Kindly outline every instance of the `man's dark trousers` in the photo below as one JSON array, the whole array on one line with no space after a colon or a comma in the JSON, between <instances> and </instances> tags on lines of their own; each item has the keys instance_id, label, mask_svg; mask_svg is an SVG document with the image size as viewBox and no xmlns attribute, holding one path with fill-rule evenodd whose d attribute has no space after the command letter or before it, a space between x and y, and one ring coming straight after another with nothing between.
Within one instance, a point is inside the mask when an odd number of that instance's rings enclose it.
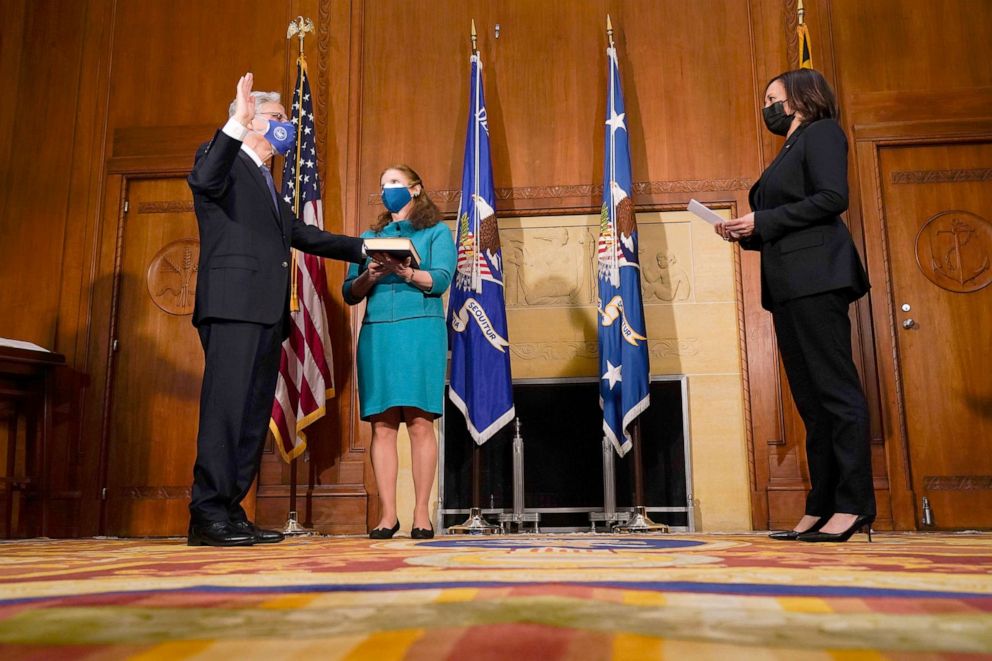
<instances>
[{"instance_id":1,"label":"man's dark trousers","mask_svg":"<svg viewBox=\"0 0 992 661\"><path fill-rule=\"evenodd\" d=\"M197 450L190 513L195 524L223 521L239 522L248 520L241 504L257 475L268 427L281 358L282 324L266 325L239 321L207 320L198 329L205 356L205 364L201 393Z\"/></svg>"}]
</instances>

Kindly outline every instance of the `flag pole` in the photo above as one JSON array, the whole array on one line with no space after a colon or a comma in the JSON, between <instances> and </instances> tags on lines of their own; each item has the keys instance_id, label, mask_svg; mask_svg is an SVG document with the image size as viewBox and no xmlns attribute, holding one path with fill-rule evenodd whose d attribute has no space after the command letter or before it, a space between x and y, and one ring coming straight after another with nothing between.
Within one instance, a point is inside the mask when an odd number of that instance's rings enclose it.
<instances>
[{"instance_id":1,"label":"flag pole","mask_svg":"<svg viewBox=\"0 0 992 661\"><path fill-rule=\"evenodd\" d=\"M290 22L287 32L287 39L297 36L299 40L299 54L297 60L297 64L300 69L300 75L298 76L299 94L301 101L297 110L297 131L301 131L303 106L302 98L303 73L307 68L304 50L305 33L313 31L313 25L311 20L299 16L294 20ZM300 218L300 194L301 170L300 166L301 154L301 141L299 134L296 140L294 193L293 211L296 216ZM291 248L292 263L291 268L291 287L290 310L296 313L299 309L299 303L297 283L297 273L298 251Z\"/></svg>"},{"instance_id":2,"label":"flag pole","mask_svg":"<svg viewBox=\"0 0 992 661\"><path fill-rule=\"evenodd\" d=\"M805 23L805 10L803 0L797 0L797 28L796 26L798 45L798 68L813 68L810 40L810 36L808 27Z\"/></svg>"},{"instance_id":3,"label":"flag pole","mask_svg":"<svg viewBox=\"0 0 992 661\"><path fill-rule=\"evenodd\" d=\"M634 506L629 520L615 528L616 532L632 533L669 532L670 528L666 524L653 522L648 515L645 502L640 418L633 420L631 426L632 454L631 458L634 487L633 492L633 502Z\"/></svg>"},{"instance_id":4,"label":"flag pole","mask_svg":"<svg viewBox=\"0 0 992 661\"><path fill-rule=\"evenodd\" d=\"M631 424L632 466L634 487L633 500L633 510L629 519L614 529L619 532L669 532L668 525L653 522L647 515L644 493L644 485L640 425L640 419L636 418ZM611 208L611 221L614 239L619 241L619 231L616 227L616 203L612 191L609 191ZM611 186L615 178L615 149L612 131L611 133L610 148L610 171ZM607 32L610 48L614 49L612 57L616 58L612 21L608 13L607 18ZM615 114L615 84L612 78L614 69L611 64L610 99L610 112ZM614 261L616 261L616 251L611 251Z\"/></svg>"},{"instance_id":5,"label":"flag pole","mask_svg":"<svg viewBox=\"0 0 992 661\"><path fill-rule=\"evenodd\" d=\"M487 521L482 513L481 494L481 445L473 441L471 478L472 490L471 506L468 518L460 524L447 528L448 534L493 534L502 532L500 527ZM476 76L473 82L474 90L474 106L468 111L472 113L474 128L474 147L473 162L474 182L472 208L473 217L477 223L478 208L474 200L479 192L479 161L480 157L479 138L479 93L481 73L480 60L476 59ZM472 288L481 287L481 280L479 280L477 258L479 247L478 228L476 228L474 242ZM473 17L470 34L472 47L472 57L478 58L476 25Z\"/></svg>"},{"instance_id":6,"label":"flag pole","mask_svg":"<svg viewBox=\"0 0 992 661\"><path fill-rule=\"evenodd\" d=\"M302 141L299 132L302 126L303 103L302 102L304 73L306 69L306 62L304 52L305 33L314 31L311 19L299 16L288 24L287 39L292 39L295 35L299 40L299 54L297 60L299 68L298 82L300 102L297 109L297 131L294 174L295 173L293 210L295 217L300 218L301 148ZM290 460L289 511L283 534L288 535L302 535L314 533L298 523L297 497L298 458L294 457ZM299 312L298 281L298 250L291 248L291 277L290 312ZM291 433L296 433L297 429L292 429ZM312 478L312 470L308 476Z\"/></svg>"}]
</instances>

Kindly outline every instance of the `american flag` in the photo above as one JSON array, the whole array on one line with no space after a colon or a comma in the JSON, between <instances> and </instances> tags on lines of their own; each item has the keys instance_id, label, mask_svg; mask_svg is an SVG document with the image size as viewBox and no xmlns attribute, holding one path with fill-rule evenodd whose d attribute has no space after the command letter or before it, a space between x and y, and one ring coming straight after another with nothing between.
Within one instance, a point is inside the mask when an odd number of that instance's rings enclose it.
<instances>
[{"instance_id":1,"label":"american flag","mask_svg":"<svg viewBox=\"0 0 992 661\"><path fill-rule=\"evenodd\" d=\"M283 344L278 382L269 425L284 460L291 461L305 450L307 441L304 429L325 414L326 399L334 396L331 347L324 301L327 294L324 266L321 257L297 252L295 275L298 309L291 313L292 324L290 334ZM303 222L323 229L322 207L318 173L312 96L304 62L298 62L297 79L291 111L291 120L297 127L297 143L286 158L282 178L281 195L296 211ZM296 186L297 167L300 173L298 192Z\"/></svg>"}]
</instances>

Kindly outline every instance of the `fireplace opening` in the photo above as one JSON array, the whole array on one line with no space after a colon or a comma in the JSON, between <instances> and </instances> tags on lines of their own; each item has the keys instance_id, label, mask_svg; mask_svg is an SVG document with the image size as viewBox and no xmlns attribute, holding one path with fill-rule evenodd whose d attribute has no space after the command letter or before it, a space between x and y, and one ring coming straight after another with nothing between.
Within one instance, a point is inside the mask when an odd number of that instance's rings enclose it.
<instances>
[{"instance_id":1,"label":"fireplace opening","mask_svg":"<svg viewBox=\"0 0 992 661\"><path fill-rule=\"evenodd\" d=\"M594 378L578 379L523 379L514 381L514 402L524 444L524 487L526 511L541 513L540 529L547 531L590 530L589 513L603 511L602 412L599 403L599 384ZM646 506L651 518L676 530L692 530L692 522L686 379L681 376L656 376L650 384L651 404L640 417ZM473 441L468 433L462 413L447 400L441 427L439 494L443 527L463 522L471 505L471 465ZM489 520L495 523L499 513L513 511L513 473L512 442L515 424L510 423L482 446L481 505ZM632 452L623 457L613 456L617 510L624 510L633 506Z\"/></svg>"}]
</instances>

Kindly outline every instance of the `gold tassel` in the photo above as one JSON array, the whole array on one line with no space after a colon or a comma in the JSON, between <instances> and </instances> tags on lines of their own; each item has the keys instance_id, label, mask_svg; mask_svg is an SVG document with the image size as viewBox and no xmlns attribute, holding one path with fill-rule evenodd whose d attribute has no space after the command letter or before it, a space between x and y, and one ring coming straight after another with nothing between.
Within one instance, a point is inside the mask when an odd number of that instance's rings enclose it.
<instances>
[{"instance_id":1,"label":"gold tassel","mask_svg":"<svg viewBox=\"0 0 992 661\"><path fill-rule=\"evenodd\" d=\"M797 26L797 32L799 39L799 68L803 68L812 69L813 67L810 39L808 28L804 23Z\"/></svg>"}]
</instances>

